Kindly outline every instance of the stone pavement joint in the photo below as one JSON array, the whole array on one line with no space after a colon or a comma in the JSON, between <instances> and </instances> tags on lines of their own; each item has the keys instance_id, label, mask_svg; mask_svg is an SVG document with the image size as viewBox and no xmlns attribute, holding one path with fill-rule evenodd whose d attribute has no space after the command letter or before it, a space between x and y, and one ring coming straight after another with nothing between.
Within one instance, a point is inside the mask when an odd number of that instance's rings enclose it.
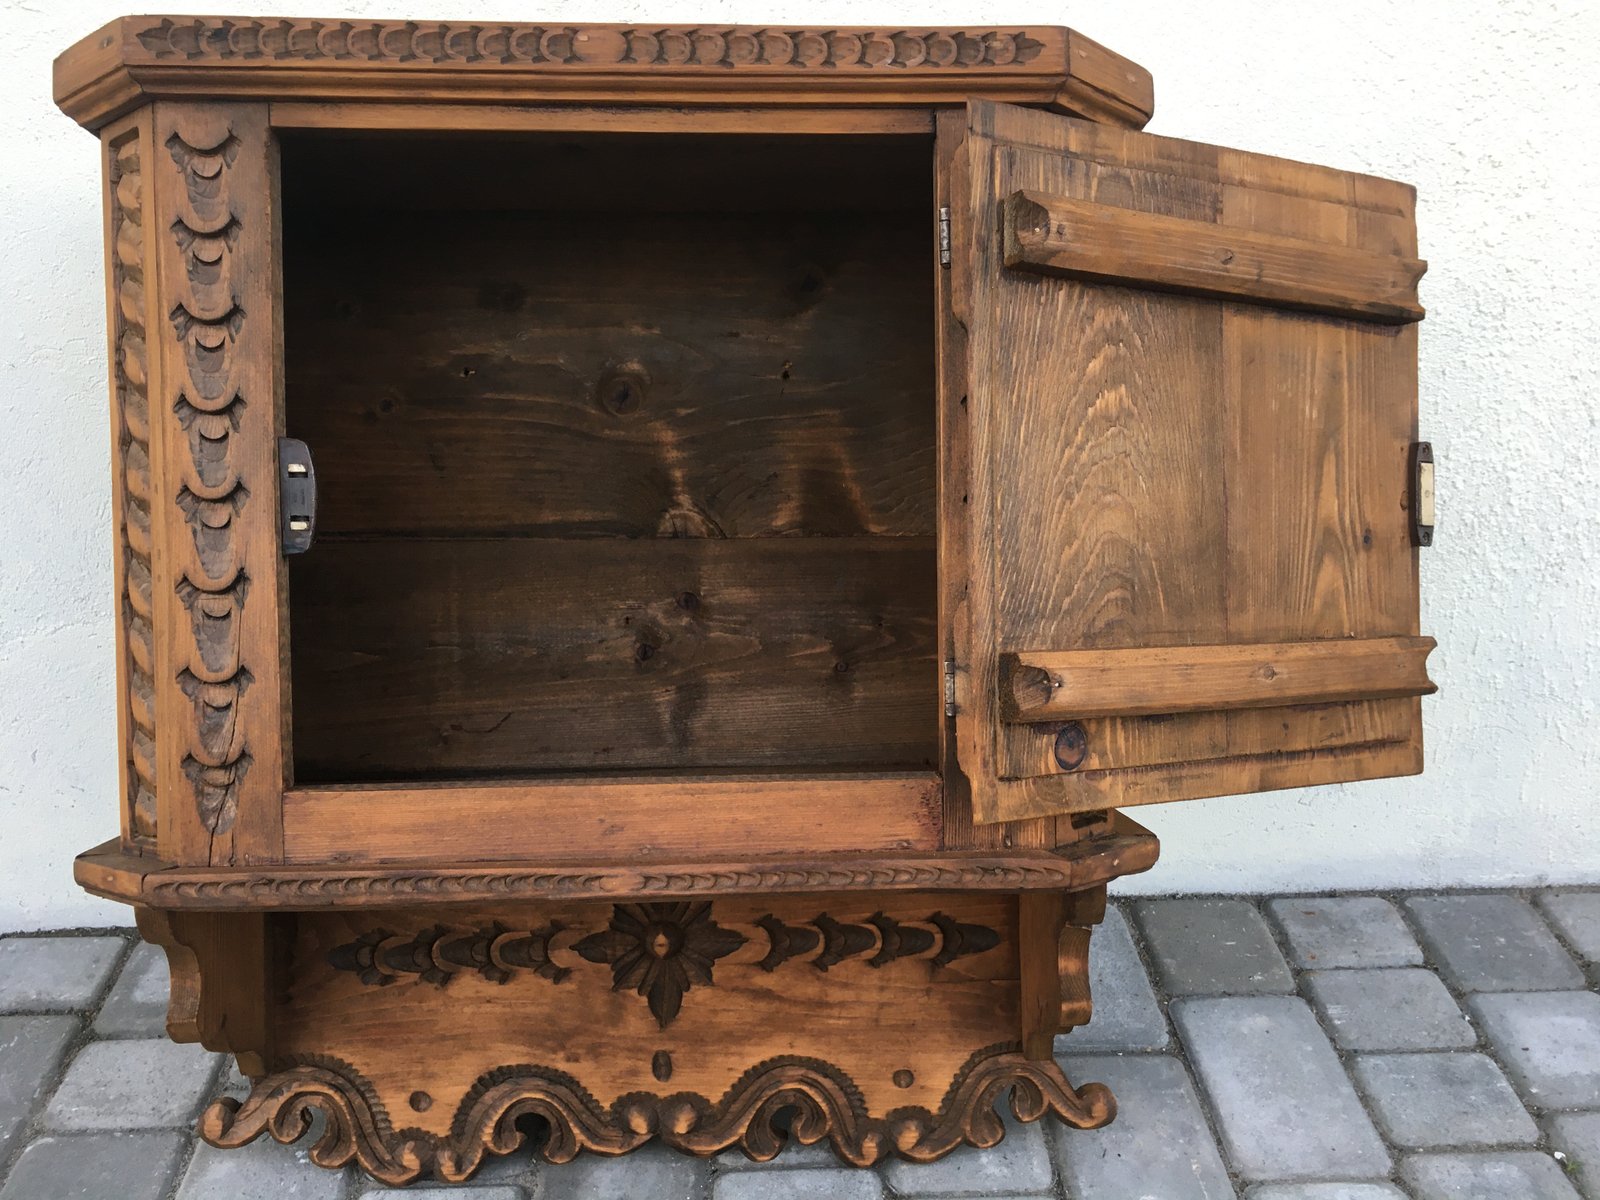
<instances>
[{"instance_id":1,"label":"stone pavement joint","mask_svg":"<svg viewBox=\"0 0 1600 1200\"><path fill-rule=\"evenodd\" d=\"M1413 1200L1600 1200L1600 1001L1579 968L1594 972L1600 890L1555 887L1526 898L1510 892L1407 897L1172 898L1113 905L1090 947L1096 1022L1057 1040L1059 1058L1073 1082L1104 1081L1120 1096L1119 1121L1101 1132L1011 1121L1006 1141L989 1150L963 1149L937 1164L887 1163L869 1171L842 1167L826 1145L789 1147L772 1162L755 1164L736 1151L697 1161L655 1145L616 1160L586 1154L563 1166L540 1163L528 1148L487 1162L464 1189L425 1179L403 1190L309 1164L313 1134L286 1148L267 1138L230 1152L195 1144L194 1120L207 1098L247 1089L232 1064L192 1046L173 1046L163 1035L167 977L163 956L120 930L0 937L0 1200L445 1200L888 1200L983 1197L987 1200Z\"/></svg>"}]
</instances>

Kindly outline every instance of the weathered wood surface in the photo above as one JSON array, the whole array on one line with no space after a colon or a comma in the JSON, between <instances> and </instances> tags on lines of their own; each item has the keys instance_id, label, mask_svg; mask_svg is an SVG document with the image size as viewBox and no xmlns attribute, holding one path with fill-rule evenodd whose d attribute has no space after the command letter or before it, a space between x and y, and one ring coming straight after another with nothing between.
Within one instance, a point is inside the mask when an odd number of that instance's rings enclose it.
<instances>
[{"instance_id":1,"label":"weathered wood surface","mask_svg":"<svg viewBox=\"0 0 1600 1200\"><path fill-rule=\"evenodd\" d=\"M714 774L692 777L654 775L628 778L586 775L484 784L293 787L284 796L285 860L292 864L423 864L444 862L702 858L716 856L791 854L802 846L809 854L940 849L942 789L937 775L930 772L791 776Z\"/></svg>"},{"instance_id":2,"label":"weathered wood surface","mask_svg":"<svg viewBox=\"0 0 1600 1200\"><path fill-rule=\"evenodd\" d=\"M1021 190L1163 217L1315 242L1364 253L1415 258L1411 189L1398 184L976 101L969 134L971 183L958 204L956 258L970 331L970 595L956 627L971 629L958 676L957 735L981 820L992 820L1420 770L1420 724L1415 700L1352 708L1348 740L1307 745L1326 717L1284 708L1292 750L1273 744L1272 727L1219 712L1162 725L1084 727L1087 759L1118 745L1111 769L1050 767L1046 731L1001 720L1001 653L1417 636L1416 562L1407 531L1406 449L1415 436L1415 325L1391 327L1005 270L999 206ZM1204 749L1202 761L1181 759L1177 745Z\"/></svg>"},{"instance_id":3,"label":"weathered wood surface","mask_svg":"<svg viewBox=\"0 0 1600 1200\"><path fill-rule=\"evenodd\" d=\"M926 538L796 538L735 539L326 541L293 565L294 711L297 779L308 782L595 768L627 770L709 767L918 767L932 764L940 709L934 646L934 553Z\"/></svg>"},{"instance_id":4,"label":"weathered wood surface","mask_svg":"<svg viewBox=\"0 0 1600 1200\"><path fill-rule=\"evenodd\" d=\"M1239 644L1029 652L1003 655L1001 668L1002 708L1005 720L1030 723L1096 716L1133 716L1316 704L1431 694L1437 690L1426 673L1426 657L1437 645L1431 637L1394 637L1267 644Z\"/></svg>"},{"instance_id":5,"label":"weathered wood surface","mask_svg":"<svg viewBox=\"0 0 1600 1200\"><path fill-rule=\"evenodd\" d=\"M454 101L514 104L564 102L681 105L828 105L923 106L961 103L973 93L1053 106L1095 119L1142 126L1154 110L1150 73L1074 30L1045 26L873 29L857 27L542 25L527 24L130 15L116 20L67 49L54 63L54 96L59 107L91 129L148 99L177 96L311 100Z\"/></svg>"},{"instance_id":6,"label":"weathered wood surface","mask_svg":"<svg viewBox=\"0 0 1600 1200\"><path fill-rule=\"evenodd\" d=\"M1005 266L1111 284L1120 284L1396 324L1420 321L1424 315L1415 290L1427 265L1419 260L1179 217L1168 217L1036 191L1020 190L1007 197L1002 205Z\"/></svg>"}]
</instances>

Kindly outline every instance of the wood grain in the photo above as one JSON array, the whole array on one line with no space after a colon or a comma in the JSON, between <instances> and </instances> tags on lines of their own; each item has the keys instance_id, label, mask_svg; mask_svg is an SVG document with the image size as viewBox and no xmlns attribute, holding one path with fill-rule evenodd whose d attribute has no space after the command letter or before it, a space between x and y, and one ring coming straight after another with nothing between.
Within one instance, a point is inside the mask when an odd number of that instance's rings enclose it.
<instances>
[{"instance_id":1,"label":"wood grain","mask_svg":"<svg viewBox=\"0 0 1600 1200\"><path fill-rule=\"evenodd\" d=\"M1002 207L1005 266L1015 269L1397 324L1419 321L1425 316L1415 291L1427 264L1419 261L1202 221L1151 215L1036 191L1020 190L1007 197Z\"/></svg>"},{"instance_id":2,"label":"wood grain","mask_svg":"<svg viewBox=\"0 0 1600 1200\"><path fill-rule=\"evenodd\" d=\"M263 104L162 103L154 107L150 228L154 236L155 310L162 315L151 340L159 364L152 390L152 578L160 856L187 864L269 862L281 857L281 798L284 776L281 615L282 571L276 502L276 438L282 429L277 256L276 159Z\"/></svg>"},{"instance_id":3,"label":"wood grain","mask_svg":"<svg viewBox=\"0 0 1600 1200\"><path fill-rule=\"evenodd\" d=\"M1058 107L1097 119L1143 125L1152 112L1149 72L1090 39L1059 27L873 29L844 27L548 25L136 16L117 19L70 48L55 61L54 93L57 104L86 127L96 127L144 100L178 96L309 100L698 105L811 105L926 106L960 103L973 92Z\"/></svg>"},{"instance_id":4,"label":"wood grain","mask_svg":"<svg viewBox=\"0 0 1600 1200\"><path fill-rule=\"evenodd\" d=\"M934 551L924 538L763 538L730 540L649 538L578 541L510 539L326 542L294 562L292 603L296 777L303 782L395 779L589 768L623 770L758 767L932 766L939 718L938 676L934 650Z\"/></svg>"},{"instance_id":5,"label":"wood grain","mask_svg":"<svg viewBox=\"0 0 1600 1200\"><path fill-rule=\"evenodd\" d=\"M658 775L632 778L582 776L481 785L454 783L431 786L298 787L285 792L284 805L286 862L368 864L607 858L661 858L780 854L802 846L815 853L894 850L934 850L940 848L940 786L935 774L786 777L719 775L686 778Z\"/></svg>"},{"instance_id":6,"label":"wood grain","mask_svg":"<svg viewBox=\"0 0 1600 1200\"><path fill-rule=\"evenodd\" d=\"M1391 327L1005 269L1000 208L1016 192L1116 210L1120 230L1217 227L1217 237L1286 238L1327 248L1328 253L1415 258L1411 191L1403 185L979 102L971 107L971 154L962 250L970 262L970 368L972 435L971 654L956 725L978 815L985 821L1418 770L1421 732L1415 701L1350 701L1339 718L1320 709L1284 708L1282 721L1220 710L1176 716L1169 722L1095 714L1080 730L1085 752L1076 766L1061 767L1050 744L1059 733L1003 722L1000 655L1417 636L1415 561L1404 527L1405 450L1415 418L1415 326ZM1146 713L1158 706L1130 694L1123 702Z\"/></svg>"},{"instance_id":7,"label":"wood grain","mask_svg":"<svg viewBox=\"0 0 1600 1200\"><path fill-rule=\"evenodd\" d=\"M590 214L490 213L444 219L368 210L358 220L312 207L291 218L286 235L288 416L292 433L312 445L323 490L318 534L513 532L526 535L597 537L824 535L933 536L935 483L931 293L926 267L926 163L918 180L896 172L893 211L790 214L744 211L762 198L748 193L735 213ZM637 186L627 144L597 147L572 165L584 192L540 202L587 204L615 170L621 195ZM691 204L738 157L710 146L701 183L675 203ZM289 171L318 170L321 161L290 155Z\"/></svg>"},{"instance_id":8,"label":"wood grain","mask_svg":"<svg viewBox=\"0 0 1600 1200\"><path fill-rule=\"evenodd\" d=\"M1095 716L1133 716L1312 704L1430 694L1437 690L1426 674L1426 657L1437 646L1433 638L1395 637L1283 643L1156 647L1006 654L1001 661L1003 719L1036 722Z\"/></svg>"}]
</instances>

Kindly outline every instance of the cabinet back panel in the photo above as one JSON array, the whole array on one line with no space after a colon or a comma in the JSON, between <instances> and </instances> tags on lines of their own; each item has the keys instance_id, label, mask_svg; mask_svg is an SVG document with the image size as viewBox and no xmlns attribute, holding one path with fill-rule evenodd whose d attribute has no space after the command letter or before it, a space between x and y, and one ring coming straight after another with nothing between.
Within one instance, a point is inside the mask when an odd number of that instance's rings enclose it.
<instances>
[{"instance_id":1,"label":"cabinet back panel","mask_svg":"<svg viewBox=\"0 0 1600 1200\"><path fill-rule=\"evenodd\" d=\"M926 767L935 757L939 692L935 653L933 539L922 538L602 539L468 539L326 542L292 564L294 740L299 782L399 779L586 769Z\"/></svg>"},{"instance_id":2,"label":"cabinet back panel","mask_svg":"<svg viewBox=\"0 0 1600 1200\"><path fill-rule=\"evenodd\" d=\"M547 536L933 535L935 490L930 209L912 189L895 212L850 209L861 189L844 180L833 210L655 211L651 179L632 182L637 210L372 211L286 204L286 352L288 432L312 445L324 494L318 528L326 534L511 532ZM711 209L724 179L738 178L736 153L712 156L696 178ZM572 198L572 182L541 188L529 181L527 203ZM790 165L812 192L827 161L800 157ZM776 202L744 181L746 205ZM665 198L683 204L681 177Z\"/></svg>"}]
</instances>

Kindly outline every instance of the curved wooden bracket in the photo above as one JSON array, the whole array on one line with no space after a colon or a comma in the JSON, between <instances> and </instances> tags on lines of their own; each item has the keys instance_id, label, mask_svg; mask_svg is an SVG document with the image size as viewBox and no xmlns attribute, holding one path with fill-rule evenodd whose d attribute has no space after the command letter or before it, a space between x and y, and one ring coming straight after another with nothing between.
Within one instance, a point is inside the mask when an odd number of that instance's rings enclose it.
<instances>
[{"instance_id":1,"label":"curved wooden bracket","mask_svg":"<svg viewBox=\"0 0 1600 1200\"><path fill-rule=\"evenodd\" d=\"M136 923L142 938L165 951L171 976L166 1031L176 1043L198 1043L212 1051L234 1054L242 1073L255 1079L265 1075L269 1041L267 1007L271 993L266 914L259 913L211 913L162 910L136 906Z\"/></svg>"}]
</instances>

